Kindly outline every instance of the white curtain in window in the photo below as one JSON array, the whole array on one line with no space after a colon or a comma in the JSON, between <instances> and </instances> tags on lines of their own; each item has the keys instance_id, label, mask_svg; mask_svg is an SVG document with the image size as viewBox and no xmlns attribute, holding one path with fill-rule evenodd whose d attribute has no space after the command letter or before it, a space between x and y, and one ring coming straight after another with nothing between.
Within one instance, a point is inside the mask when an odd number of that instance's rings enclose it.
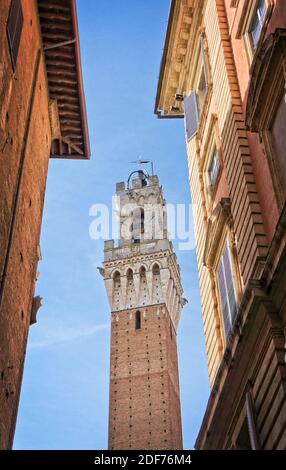
<instances>
[{"instance_id":1,"label":"white curtain in window","mask_svg":"<svg viewBox=\"0 0 286 470\"><path fill-rule=\"evenodd\" d=\"M224 323L225 333L227 339L233 327L237 311L234 278L232 265L231 254L230 250L229 243L227 242L222 255L221 260L218 267L217 274L218 283L221 305L222 314Z\"/></svg>"}]
</instances>

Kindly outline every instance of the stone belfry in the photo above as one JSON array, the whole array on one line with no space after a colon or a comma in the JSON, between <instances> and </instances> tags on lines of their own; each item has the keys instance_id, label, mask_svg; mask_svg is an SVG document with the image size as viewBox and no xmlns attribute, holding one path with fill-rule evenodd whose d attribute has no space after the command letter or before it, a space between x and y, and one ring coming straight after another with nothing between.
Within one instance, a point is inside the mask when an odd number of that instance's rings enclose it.
<instances>
[{"instance_id":1,"label":"stone belfry","mask_svg":"<svg viewBox=\"0 0 286 470\"><path fill-rule=\"evenodd\" d=\"M117 198L120 223L120 235L119 246L115 247L114 240L106 241L104 253L103 274L111 311L111 352L110 375L109 429L109 450L135 449L139 450L182 449L182 434L176 335L182 308L186 301L183 297L179 266L171 242L168 238L165 204L157 176L149 176L141 170L131 174L127 183L117 183Z\"/></svg>"}]
</instances>

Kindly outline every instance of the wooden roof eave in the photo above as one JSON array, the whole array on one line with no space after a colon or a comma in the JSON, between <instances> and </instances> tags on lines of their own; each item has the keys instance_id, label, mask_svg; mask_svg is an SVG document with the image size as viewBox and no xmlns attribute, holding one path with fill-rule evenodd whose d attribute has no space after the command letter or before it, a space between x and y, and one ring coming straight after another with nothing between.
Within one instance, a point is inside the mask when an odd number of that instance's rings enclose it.
<instances>
[{"instance_id":1,"label":"wooden roof eave","mask_svg":"<svg viewBox=\"0 0 286 470\"><path fill-rule=\"evenodd\" d=\"M50 3L45 0L38 0L39 20L42 36L47 75L48 85L51 100L57 102L60 127L62 136L55 139L52 144L50 158L90 159L90 147L86 107L83 82L79 36L76 6L76 0L56 0Z\"/></svg>"},{"instance_id":2,"label":"wooden roof eave","mask_svg":"<svg viewBox=\"0 0 286 470\"><path fill-rule=\"evenodd\" d=\"M89 159L91 154L88 127L87 114L85 97L84 92L83 77L82 73L81 54L80 49L79 34L77 17L76 4L76 0L71 0L72 16L73 25L77 41L75 45L76 59L76 65L77 63L76 71L78 80L79 92L80 110L82 122L83 132L84 145L86 158Z\"/></svg>"}]
</instances>

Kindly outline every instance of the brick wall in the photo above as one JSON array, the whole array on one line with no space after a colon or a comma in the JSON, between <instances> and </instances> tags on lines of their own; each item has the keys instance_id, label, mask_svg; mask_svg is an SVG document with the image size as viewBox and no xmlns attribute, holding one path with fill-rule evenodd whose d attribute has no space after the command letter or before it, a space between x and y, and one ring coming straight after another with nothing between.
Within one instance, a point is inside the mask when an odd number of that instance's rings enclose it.
<instances>
[{"instance_id":1,"label":"brick wall","mask_svg":"<svg viewBox=\"0 0 286 470\"><path fill-rule=\"evenodd\" d=\"M0 54L1 58L0 73L1 122L0 131L0 185L1 189L0 208L0 268L1 272L0 319L0 449L11 448L14 432L27 339L30 324L31 306L34 293L38 259L37 249L39 242L43 206L51 140L48 110L48 95L43 58L37 54L41 43L35 3L28 0L22 0L24 22L16 71L12 70L11 62L6 33L6 24L8 16L10 1L2 0L0 6Z\"/></svg>"},{"instance_id":2,"label":"brick wall","mask_svg":"<svg viewBox=\"0 0 286 470\"><path fill-rule=\"evenodd\" d=\"M141 308L141 329L135 330L135 310L128 310L112 314L111 352L110 391L109 440L109 449L182 449L182 439L177 355L176 334L171 328L169 315L164 305Z\"/></svg>"}]
</instances>

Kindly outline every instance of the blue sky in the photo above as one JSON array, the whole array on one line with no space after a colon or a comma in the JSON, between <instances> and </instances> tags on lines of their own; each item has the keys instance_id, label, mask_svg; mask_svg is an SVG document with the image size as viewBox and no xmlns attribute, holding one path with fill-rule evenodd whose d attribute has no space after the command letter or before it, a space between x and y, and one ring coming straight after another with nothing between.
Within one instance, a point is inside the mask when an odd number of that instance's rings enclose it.
<instances>
[{"instance_id":1,"label":"blue sky","mask_svg":"<svg viewBox=\"0 0 286 470\"><path fill-rule=\"evenodd\" d=\"M171 203L190 203L186 151L184 141L184 126L181 120L157 120L153 114L153 110L169 6L169 0L117 0L110 2L103 0L77 0L85 87L92 152L91 162L67 161L50 161L41 243L43 259L39 266L41 276L37 286L37 294L43 296L43 306L38 315L38 323L31 328L14 447L20 449L106 449L107 441L110 331L110 312L102 279L97 270L103 260L103 241L94 241L89 237L90 207L96 203L111 204L116 182L126 180L130 172L136 168L129 162L141 156L154 161L155 171L159 176L167 201ZM209 394L195 252L191 251L176 251L182 271L183 284L189 303L183 311L178 337L178 344L184 443L186 449L193 447L202 419Z\"/></svg>"}]
</instances>

